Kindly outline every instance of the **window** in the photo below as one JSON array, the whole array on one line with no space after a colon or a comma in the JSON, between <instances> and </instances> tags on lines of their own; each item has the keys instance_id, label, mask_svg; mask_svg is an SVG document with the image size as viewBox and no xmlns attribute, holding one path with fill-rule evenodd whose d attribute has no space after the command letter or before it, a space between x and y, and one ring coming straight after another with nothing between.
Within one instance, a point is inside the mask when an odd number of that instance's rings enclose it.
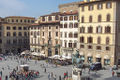
<instances>
[{"instance_id":1,"label":"window","mask_svg":"<svg viewBox=\"0 0 120 80\"><path fill-rule=\"evenodd\" d=\"M73 28L73 23L70 23L69 26L69 28Z\"/></svg>"},{"instance_id":2,"label":"window","mask_svg":"<svg viewBox=\"0 0 120 80\"><path fill-rule=\"evenodd\" d=\"M48 20L51 21L52 19L51 15L50 17L49 15Z\"/></svg>"},{"instance_id":3,"label":"window","mask_svg":"<svg viewBox=\"0 0 120 80\"><path fill-rule=\"evenodd\" d=\"M89 26L91 27L88 27L88 33L93 33L93 27Z\"/></svg>"},{"instance_id":4,"label":"window","mask_svg":"<svg viewBox=\"0 0 120 80\"><path fill-rule=\"evenodd\" d=\"M96 46L97 51L98 50L101 50L101 46Z\"/></svg>"},{"instance_id":5,"label":"window","mask_svg":"<svg viewBox=\"0 0 120 80\"><path fill-rule=\"evenodd\" d=\"M13 32L13 36L15 37L16 36L16 32Z\"/></svg>"},{"instance_id":6,"label":"window","mask_svg":"<svg viewBox=\"0 0 120 80\"><path fill-rule=\"evenodd\" d=\"M112 8L112 4L113 3L110 2L106 3L106 8Z\"/></svg>"},{"instance_id":7,"label":"window","mask_svg":"<svg viewBox=\"0 0 120 80\"><path fill-rule=\"evenodd\" d=\"M14 22L14 19L12 19L12 22Z\"/></svg>"},{"instance_id":8,"label":"window","mask_svg":"<svg viewBox=\"0 0 120 80\"><path fill-rule=\"evenodd\" d=\"M84 45L80 45L80 48L84 48Z\"/></svg>"},{"instance_id":9,"label":"window","mask_svg":"<svg viewBox=\"0 0 120 80\"><path fill-rule=\"evenodd\" d=\"M105 33L111 33L111 28L112 27L109 26L105 27Z\"/></svg>"},{"instance_id":10,"label":"window","mask_svg":"<svg viewBox=\"0 0 120 80\"><path fill-rule=\"evenodd\" d=\"M89 16L89 21L91 24L92 20L92 16Z\"/></svg>"},{"instance_id":11,"label":"window","mask_svg":"<svg viewBox=\"0 0 120 80\"><path fill-rule=\"evenodd\" d=\"M110 49L110 47L106 47L106 51L109 51Z\"/></svg>"},{"instance_id":12,"label":"window","mask_svg":"<svg viewBox=\"0 0 120 80\"><path fill-rule=\"evenodd\" d=\"M45 21L45 17L42 17L42 21Z\"/></svg>"},{"instance_id":13,"label":"window","mask_svg":"<svg viewBox=\"0 0 120 80\"><path fill-rule=\"evenodd\" d=\"M18 36L22 36L22 33L20 32L19 31Z\"/></svg>"},{"instance_id":14,"label":"window","mask_svg":"<svg viewBox=\"0 0 120 80\"><path fill-rule=\"evenodd\" d=\"M93 43L93 38L92 37L88 37L88 43Z\"/></svg>"},{"instance_id":15,"label":"window","mask_svg":"<svg viewBox=\"0 0 120 80\"><path fill-rule=\"evenodd\" d=\"M98 22L101 22L102 18L101 15L98 15Z\"/></svg>"},{"instance_id":16,"label":"window","mask_svg":"<svg viewBox=\"0 0 120 80\"><path fill-rule=\"evenodd\" d=\"M49 29L51 29L51 26L49 26Z\"/></svg>"},{"instance_id":17,"label":"window","mask_svg":"<svg viewBox=\"0 0 120 80\"><path fill-rule=\"evenodd\" d=\"M67 17L64 17L64 21L67 21Z\"/></svg>"},{"instance_id":18,"label":"window","mask_svg":"<svg viewBox=\"0 0 120 80\"><path fill-rule=\"evenodd\" d=\"M101 38L99 36L97 39L97 44L101 44Z\"/></svg>"},{"instance_id":19,"label":"window","mask_svg":"<svg viewBox=\"0 0 120 80\"><path fill-rule=\"evenodd\" d=\"M63 17L60 17L60 20L63 21Z\"/></svg>"},{"instance_id":20,"label":"window","mask_svg":"<svg viewBox=\"0 0 120 80\"><path fill-rule=\"evenodd\" d=\"M38 37L40 34L39 30L37 33Z\"/></svg>"},{"instance_id":21,"label":"window","mask_svg":"<svg viewBox=\"0 0 120 80\"><path fill-rule=\"evenodd\" d=\"M11 29L10 26L7 26L7 30L10 30Z\"/></svg>"},{"instance_id":22,"label":"window","mask_svg":"<svg viewBox=\"0 0 120 80\"><path fill-rule=\"evenodd\" d=\"M13 44L17 44L17 39L13 39Z\"/></svg>"},{"instance_id":23,"label":"window","mask_svg":"<svg viewBox=\"0 0 120 80\"><path fill-rule=\"evenodd\" d=\"M106 45L109 45L110 44L110 40L108 36L106 39Z\"/></svg>"},{"instance_id":24,"label":"window","mask_svg":"<svg viewBox=\"0 0 120 80\"><path fill-rule=\"evenodd\" d=\"M7 32L7 36L11 36L10 32Z\"/></svg>"},{"instance_id":25,"label":"window","mask_svg":"<svg viewBox=\"0 0 120 80\"><path fill-rule=\"evenodd\" d=\"M74 33L74 38L78 38L78 33Z\"/></svg>"},{"instance_id":26,"label":"window","mask_svg":"<svg viewBox=\"0 0 120 80\"><path fill-rule=\"evenodd\" d=\"M62 32L60 32L61 37L62 39Z\"/></svg>"},{"instance_id":27,"label":"window","mask_svg":"<svg viewBox=\"0 0 120 80\"><path fill-rule=\"evenodd\" d=\"M63 28L63 24L60 24L60 28Z\"/></svg>"},{"instance_id":28,"label":"window","mask_svg":"<svg viewBox=\"0 0 120 80\"><path fill-rule=\"evenodd\" d=\"M9 40L8 39L6 43L8 44L11 44L11 41Z\"/></svg>"},{"instance_id":29,"label":"window","mask_svg":"<svg viewBox=\"0 0 120 80\"><path fill-rule=\"evenodd\" d=\"M56 37L58 37L58 32L56 32Z\"/></svg>"},{"instance_id":30,"label":"window","mask_svg":"<svg viewBox=\"0 0 120 80\"><path fill-rule=\"evenodd\" d=\"M85 33L85 27L81 27L80 29L80 33Z\"/></svg>"},{"instance_id":31,"label":"window","mask_svg":"<svg viewBox=\"0 0 120 80\"><path fill-rule=\"evenodd\" d=\"M108 15L107 13L106 21L109 22L110 22L110 18L111 18L109 13Z\"/></svg>"},{"instance_id":32,"label":"window","mask_svg":"<svg viewBox=\"0 0 120 80\"><path fill-rule=\"evenodd\" d=\"M23 21L26 23L26 20Z\"/></svg>"},{"instance_id":33,"label":"window","mask_svg":"<svg viewBox=\"0 0 120 80\"><path fill-rule=\"evenodd\" d=\"M51 37L51 32L49 32L49 37Z\"/></svg>"},{"instance_id":34,"label":"window","mask_svg":"<svg viewBox=\"0 0 120 80\"><path fill-rule=\"evenodd\" d=\"M65 23L64 26L64 28L67 28L67 23Z\"/></svg>"},{"instance_id":35,"label":"window","mask_svg":"<svg viewBox=\"0 0 120 80\"><path fill-rule=\"evenodd\" d=\"M28 20L28 23L30 23L30 20Z\"/></svg>"},{"instance_id":36,"label":"window","mask_svg":"<svg viewBox=\"0 0 120 80\"><path fill-rule=\"evenodd\" d=\"M69 48L72 48L72 43L69 43Z\"/></svg>"},{"instance_id":37,"label":"window","mask_svg":"<svg viewBox=\"0 0 120 80\"><path fill-rule=\"evenodd\" d=\"M84 6L83 7L82 5L81 10L84 11Z\"/></svg>"},{"instance_id":38,"label":"window","mask_svg":"<svg viewBox=\"0 0 120 80\"><path fill-rule=\"evenodd\" d=\"M24 27L24 30L27 30L27 27Z\"/></svg>"},{"instance_id":39,"label":"window","mask_svg":"<svg viewBox=\"0 0 120 80\"><path fill-rule=\"evenodd\" d=\"M65 38L67 38L67 32L65 32Z\"/></svg>"},{"instance_id":40,"label":"window","mask_svg":"<svg viewBox=\"0 0 120 80\"><path fill-rule=\"evenodd\" d=\"M81 23L84 23L84 16L82 16L81 19Z\"/></svg>"},{"instance_id":41,"label":"window","mask_svg":"<svg viewBox=\"0 0 120 80\"><path fill-rule=\"evenodd\" d=\"M78 20L78 16L74 16L74 20Z\"/></svg>"},{"instance_id":42,"label":"window","mask_svg":"<svg viewBox=\"0 0 120 80\"><path fill-rule=\"evenodd\" d=\"M33 35L33 32L31 30L31 35Z\"/></svg>"},{"instance_id":43,"label":"window","mask_svg":"<svg viewBox=\"0 0 120 80\"><path fill-rule=\"evenodd\" d=\"M69 38L73 38L73 34L71 33L69 33Z\"/></svg>"},{"instance_id":44,"label":"window","mask_svg":"<svg viewBox=\"0 0 120 80\"><path fill-rule=\"evenodd\" d=\"M27 36L27 32L24 32L24 36Z\"/></svg>"},{"instance_id":45,"label":"window","mask_svg":"<svg viewBox=\"0 0 120 80\"><path fill-rule=\"evenodd\" d=\"M102 27L100 26L99 25L96 29L96 33L102 33Z\"/></svg>"},{"instance_id":46,"label":"window","mask_svg":"<svg viewBox=\"0 0 120 80\"><path fill-rule=\"evenodd\" d=\"M22 30L22 27L18 27L18 30Z\"/></svg>"},{"instance_id":47,"label":"window","mask_svg":"<svg viewBox=\"0 0 120 80\"><path fill-rule=\"evenodd\" d=\"M42 35L44 36L44 31Z\"/></svg>"},{"instance_id":48,"label":"window","mask_svg":"<svg viewBox=\"0 0 120 80\"><path fill-rule=\"evenodd\" d=\"M91 10L89 11L93 10L93 5L89 5L88 8L88 10Z\"/></svg>"},{"instance_id":49,"label":"window","mask_svg":"<svg viewBox=\"0 0 120 80\"><path fill-rule=\"evenodd\" d=\"M22 39L19 39L18 42L21 43L22 43Z\"/></svg>"},{"instance_id":50,"label":"window","mask_svg":"<svg viewBox=\"0 0 120 80\"><path fill-rule=\"evenodd\" d=\"M65 44L65 49L67 46L67 42L65 40L64 46Z\"/></svg>"},{"instance_id":51,"label":"window","mask_svg":"<svg viewBox=\"0 0 120 80\"><path fill-rule=\"evenodd\" d=\"M23 22L21 19L20 22Z\"/></svg>"},{"instance_id":52,"label":"window","mask_svg":"<svg viewBox=\"0 0 120 80\"><path fill-rule=\"evenodd\" d=\"M56 29L58 29L58 26L56 26Z\"/></svg>"},{"instance_id":53,"label":"window","mask_svg":"<svg viewBox=\"0 0 120 80\"><path fill-rule=\"evenodd\" d=\"M14 25L13 30L16 30L16 26L15 27Z\"/></svg>"},{"instance_id":54,"label":"window","mask_svg":"<svg viewBox=\"0 0 120 80\"><path fill-rule=\"evenodd\" d=\"M44 29L44 25L42 28Z\"/></svg>"},{"instance_id":55,"label":"window","mask_svg":"<svg viewBox=\"0 0 120 80\"><path fill-rule=\"evenodd\" d=\"M101 3L97 5L97 9L99 9L99 10L103 8L103 7L102 3Z\"/></svg>"},{"instance_id":56,"label":"window","mask_svg":"<svg viewBox=\"0 0 120 80\"><path fill-rule=\"evenodd\" d=\"M78 23L74 23L74 28L78 28Z\"/></svg>"},{"instance_id":57,"label":"window","mask_svg":"<svg viewBox=\"0 0 120 80\"><path fill-rule=\"evenodd\" d=\"M73 43L74 48L76 48L77 47L77 43Z\"/></svg>"},{"instance_id":58,"label":"window","mask_svg":"<svg viewBox=\"0 0 120 80\"><path fill-rule=\"evenodd\" d=\"M15 21L18 22L18 20Z\"/></svg>"},{"instance_id":59,"label":"window","mask_svg":"<svg viewBox=\"0 0 120 80\"><path fill-rule=\"evenodd\" d=\"M88 49L92 49L92 46L90 45L88 45Z\"/></svg>"},{"instance_id":60,"label":"window","mask_svg":"<svg viewBox=\"0 0 120 80\"><path fill-rule=\"evenodd\" d=\"M73 20L73 16L71 16L70 15L69 20Z\"/></svg>"},{"instance_id":61,"label":"window","mask_svg":"<svg viewBox=\"0 0 120 80\"><path fill-rule=\"evenodd\" d=\"M80 37L80 43L84 43L84 37Z\"/></svg>"}]
</instances>

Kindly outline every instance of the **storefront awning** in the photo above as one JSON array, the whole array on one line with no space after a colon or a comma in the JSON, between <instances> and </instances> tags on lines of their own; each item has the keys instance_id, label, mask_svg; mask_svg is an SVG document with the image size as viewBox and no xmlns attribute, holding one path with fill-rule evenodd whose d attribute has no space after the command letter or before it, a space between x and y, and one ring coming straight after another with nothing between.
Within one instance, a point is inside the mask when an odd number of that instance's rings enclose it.
<instances>
[{"instance_id":1,"label":"storefront awning","mask_svg":"<svg viewBox=\"0 0 120 80\"><path fill-rule=\"evenodd\" d=\"M104 59L110 59L110 58L107 54L106 56L105 54Z\"/></svg>"},{"instance_id":2,"label":"storefront awning","mask_svg":"<svg viewBox=\"0 0 120 80\"><path fill-rule=\"evenodd\" d=\"M101 56L102 55L98 54L97 53L96 58L101 58Z\"/></svg>"}]
</instances>

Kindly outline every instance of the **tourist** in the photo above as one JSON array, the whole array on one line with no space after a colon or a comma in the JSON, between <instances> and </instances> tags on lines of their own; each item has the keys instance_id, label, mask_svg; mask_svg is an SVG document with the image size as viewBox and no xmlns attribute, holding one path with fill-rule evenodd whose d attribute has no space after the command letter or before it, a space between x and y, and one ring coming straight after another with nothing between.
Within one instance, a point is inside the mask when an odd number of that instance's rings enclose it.
<instances>
[{"instance_id":1,"label":"tourist","mask_svg":"<svg viewBox=\"0 0 120 80\"><path fill-rule=\"evenodd\" d=\"M6 80L8 80L8 76L6 74L5 79Z\"/></svg>"},{"instance_id":2,"label":"tourist","mask_svg":"<svg viewBox=\"0 0 120 80\"><path fill-rule=\"evenodd\" d=\"M50 73L48 71L48 80L50 80Z\"/></svg>"},{"instance_id":3,"label":"tourist","mask_svg":"<svg viewBox=\"0 0 120 80\"><path fill-rule=\"evenodd\" d=\"M59 80L61 80L61 76L59 76Z\"/></svg>"},{"instance_id":4,"label":"tourist","mask_svg":"<svg viewBox=\"0 0 120 80\"><path fill-rule=\"evenodd\" d=\"M56 74L54 77L54 80L56 80L57 76L56 78Z\"/></svg>"},{"instance_id":5,"label":"tourist","mask_svg":"<svg viewBox=\"0 0 120 80\"><path fill-rule=\"evenodd\" d=\"M112 69L112 77L113 77L115 73Z\"/></svg>"}]
</instances>

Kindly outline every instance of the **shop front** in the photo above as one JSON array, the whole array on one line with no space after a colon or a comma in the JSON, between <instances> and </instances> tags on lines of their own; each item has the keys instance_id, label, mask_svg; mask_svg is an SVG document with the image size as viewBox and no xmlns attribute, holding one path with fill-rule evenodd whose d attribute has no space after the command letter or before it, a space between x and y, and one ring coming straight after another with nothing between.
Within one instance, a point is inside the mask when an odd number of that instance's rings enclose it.
<instances>
[{"instance_id":1,"label":"shop front","mask_svg":"<svg viewBox=\"0 0 120 80\"><path fill-rule=\"evenodd\" d=\"M102 55L98 54L96 56L96 62L101 62L101 56Z\"/></svg>"}]
</instances>

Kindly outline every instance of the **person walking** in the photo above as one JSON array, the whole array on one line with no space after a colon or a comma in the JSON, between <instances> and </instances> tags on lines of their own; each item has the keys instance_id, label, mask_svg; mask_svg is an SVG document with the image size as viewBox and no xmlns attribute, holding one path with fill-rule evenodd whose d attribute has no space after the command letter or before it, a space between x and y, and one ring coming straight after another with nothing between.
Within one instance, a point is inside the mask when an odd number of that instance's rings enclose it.
<instances>
[{"instance_id":1,"label":"person walking","mask_svg":"<svg viewBox=\"0 0 120 80\"><path fill-rule=\"evenodd\" d=\"M112 77L113 77L115 73L112 69Z\"/></svg>"},{"instance_id":2,"label":"person walking","mask_svg":"<svg viewBox=\"0 0 120 80\"><path fill-rule=\"evenodd\" d=\"M59 76L59 80L61 80L61 76Z\"/></svg>"},{"instance_id":3,"label":"person walking","mask_svg":"<svg viewBox=\"0 0 120 80\"><path fill-rule=\"evenodd\" d=\"M45 74L46 72L46 67L44 70Z\"/></svg>"},{"instance_id":4,"label":"person walking","mask_svg":"<svg viewBox=\"0 0 120 80\"><path fill-rule=\"evenodd\" d=\"M8 80L8 76L6 74L5 79L6 80Z\"/></svg>"},{"instance_id":5,"label":"person walking","mask_svg":"<svg viewBox=\"0 0 120 80\"><path fill-rule=\"evenodd\" d=\"M54 80L57 80L56 74L54 77Z\"/></svg>"},{"instance_id":6,"label":"person walking","mask_svg":"<svg viewBox=\"0 0 120 80\"><path fill-rule=\"evenodd\" d=\"M48 71L48 80L50 80L50 73Z\"/></svg>"}]
</instances>

